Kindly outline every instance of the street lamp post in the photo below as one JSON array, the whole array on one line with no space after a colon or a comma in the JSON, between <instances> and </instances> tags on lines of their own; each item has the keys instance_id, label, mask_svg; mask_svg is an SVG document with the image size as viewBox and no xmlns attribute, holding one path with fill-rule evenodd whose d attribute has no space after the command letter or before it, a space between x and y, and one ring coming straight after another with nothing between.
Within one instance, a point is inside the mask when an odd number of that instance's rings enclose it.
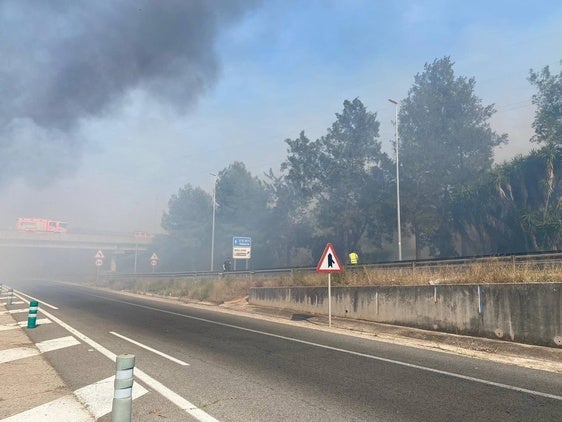
<instances>
[{"instance_id":1,"label":"street lamp post","mask_svg":"<svg viewBox=\"0 0 562 422\"><path fill-rule=\"evenodd\" d=\"M396 186L397 208L397 226L398 248L398 260L401 261L402 259L401 231L400 198L400 189L399 166L399 147L398 124L398 101L391 99L387 100L395 105L395 137L396 159Z\"/></svg>"},{"instance_id":2,"label":"street lamp post","mask_svg":"<svg viewBox=\"0 0 562 422\"><path fill-rule=\"evenodd\" d=\"M215 222L216 200L216 187L217 175L212 173L209 174L214 177L213 185L213 189L212 202L213 200L212 209L212 224L211 247L210 269L211 273L214 269L214 251L215 229Z\"/></svg>"}]
</instances>

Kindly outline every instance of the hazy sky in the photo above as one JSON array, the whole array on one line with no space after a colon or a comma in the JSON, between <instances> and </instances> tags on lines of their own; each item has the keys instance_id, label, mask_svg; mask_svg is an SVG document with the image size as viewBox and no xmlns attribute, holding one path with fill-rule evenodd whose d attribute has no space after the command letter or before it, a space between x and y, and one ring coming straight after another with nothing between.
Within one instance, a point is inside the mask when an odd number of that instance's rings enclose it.
<instances>
[{"instance_id":1,"label":"hazy sky","mask_svg":"<svg viewBox=\"0 0 562 422\"><path fill-rule=\"evenodd\" d=\"M179 1L148 1L0 0L0 229L12 226L19 215L68 220L72 227L125 231L159 231L160 219L170 196L187 183L212 190L211 172L220 171L236 160L244 162L253 174L260 176L271 167L277 171L286 154L285 138L295 138L303 129L311 139L323 135L346 99L360 98L370 111L378 112L383 148L391 155L394 108L387 98L403 99L425 63L450 54L458 76L476 77L476 91L486 104L495 103L498 111L491 124L497 132L509 134L510 144L495 152L497 162L531 150L533 108L530 100L534 91L527 80L530 68L538 70L549 64L557 74L562 58L562 4L558 1L393 1L357 0Z\"/></svg>"}]
</instances>

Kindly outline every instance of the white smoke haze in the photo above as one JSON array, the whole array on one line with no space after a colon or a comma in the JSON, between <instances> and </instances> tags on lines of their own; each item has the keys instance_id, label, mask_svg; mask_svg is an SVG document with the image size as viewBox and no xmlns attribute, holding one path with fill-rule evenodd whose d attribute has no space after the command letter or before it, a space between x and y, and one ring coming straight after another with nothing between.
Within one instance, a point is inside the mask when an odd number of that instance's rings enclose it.
<instances>
[{"instance_id":1,"label":"white smoke haze","mask_svg":"<svg viewBox=\"0 0 562 422\"><path fill-rule=\"evenodd\" d=\"M252 173L259 176L270 168L277 171L287 149L282 140L296 137L303 129L311 139L324 135L345 100L357 97L380 117L383 149L392 155L394 107L387 98L403 99L425 63L450 54L457 74L476 78L476 91L485 104L495 103L498 111L491 122L496 132L509 134L510 142L495 153L500 161L531 150L532 88L526 80L529 68L556 67L562 56L562 4L552 1L523 7L511 2L475 2L411 1L382 3L363 0L336 2L273 0L265 2L242 0L124 0L120 1L22 0L0 0L0 228L11 227L18 216L45 217L70 221L70 227L123 231L159 231L160 219L170 196L186 183L212 190L212 176L236 160L244 162Z\"/></svg>"}]
</instances>

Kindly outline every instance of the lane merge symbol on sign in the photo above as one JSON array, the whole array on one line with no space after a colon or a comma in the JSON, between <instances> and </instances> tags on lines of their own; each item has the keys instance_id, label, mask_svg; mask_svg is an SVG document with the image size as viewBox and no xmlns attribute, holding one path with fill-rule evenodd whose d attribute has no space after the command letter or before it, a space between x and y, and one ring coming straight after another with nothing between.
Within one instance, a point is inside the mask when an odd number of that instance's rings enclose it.
<instances>
[{"instance_id":1,"label":"lane merge symbol on sign","mask_svg":"<svg viewBox=\"0 0 562 422\"><path fill-rule=\"evenodd\" d=\"M339 273L343 271L343 268L335 252L335 250L332 244L328 243L325 248L321 258L316 267L316 271L320 273L328 273L328 315L329 327L333 326L332 325L332 311L331 288L331 273Z\"/></svg>"},{"instance_id":2,"label":"lane merge symbol on sign","mask_svg":"<svg viewBox=\"0 0 562 422\"><path fill-rule=\"evenodd\" d=\"M321 258L316 267L316 271L322 273L338 273L343 271L343 268L335 252L333 245L329 242L326 246Z\"/></svg>"}]
</instances>

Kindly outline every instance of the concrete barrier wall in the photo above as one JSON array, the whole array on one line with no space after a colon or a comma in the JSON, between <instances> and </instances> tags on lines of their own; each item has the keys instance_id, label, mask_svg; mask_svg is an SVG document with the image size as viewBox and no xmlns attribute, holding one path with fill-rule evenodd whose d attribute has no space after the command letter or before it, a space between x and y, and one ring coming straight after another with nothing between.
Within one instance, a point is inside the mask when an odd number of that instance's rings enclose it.
<instances>
[{"instance_id":1,"label":"concrete barrier wall","mask_svg":"<svg viewBox=\"0 0 562 422\"><path fill-rule=\"evenodd\" d=\"M562 283L546 283L542 284L508 284L419 286L384 286L332 287L332 316L345 317L466 335L478 336L552 347L562 347ZM251 288L249 300L251 304L289 309L316 314L328 314L328 296L327 287L288 287L284 288Z\"/></svg>"}]
</instances>

